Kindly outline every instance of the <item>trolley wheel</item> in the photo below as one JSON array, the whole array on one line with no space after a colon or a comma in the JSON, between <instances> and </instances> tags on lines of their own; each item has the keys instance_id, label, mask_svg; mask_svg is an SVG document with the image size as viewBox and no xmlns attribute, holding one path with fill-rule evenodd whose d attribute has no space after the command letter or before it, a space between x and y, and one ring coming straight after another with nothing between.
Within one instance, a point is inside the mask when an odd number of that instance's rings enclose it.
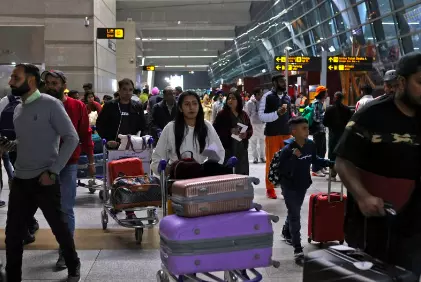
<instances>
[{"instance_id":1,"label":"trolley wheel","mask_svg":"<svg viewBox=\"0 0 421 282\"><path fill-rule=\"evenodd\" d=\"M167 275L165 271L161 270L159 270L156 275L157 281L158 282L169 282L170 280L169 281L169 276Z\"/></svg>"},{"instance_id":2,"label":"trolley wheel","mask_svg":"<svg viewBox=\"0 0 421 282\"><path fill-rule=\"evenodd\" d=\"M106 230L107 228L108 220L108 216L105 210L102 210L101 213L101 218L102 226L103 230Z\"/></svg>"},{"instance_id":3,"label":"trolley wheel","mask_svg":"<svg viewBox=\"0 0 421 282\"><path fill-rule=\"evenodd\" d=\"M88 189L90 194L93 194L97 191L93 188L90 188Z\"/></svg>"},{"instance_id":4,"label":"trolley wheel","mask_svg":"<svg viewBox=\"0 0 421 282\"><path fill-rule=\"evenodd\" d=\"M142 241L143 235L143 228L136 228L135 231L135 236L136 244L140 245Z\"/></svg>"},{"instance_id":5,"label":"trolley wheel","mask_svg":"<svg viewBox=\"0 0 421 282\"><path fill-rule=\"evenodd\" d=\"M151 210L147 210L147 215L148 219L150 217L154 217L155 219L156 215L156 210L154 209L149 209ZM152 220L148 220L149 225L150 224L153 224L156 220L156 219Z\"/></svg>"},{"instance_id":6,"label":"trolley wheel","mask_svg":"<svg viewBox=\"0 0 421 282\"><path fill-rule=\"evenodd\" d=\"M320 242L318 245L318 248L321 248L319 249L323 248L324 244L324 242Z\"/></svg>"},{"instance_id":7,"label":"trolley wheel","mask_svg":"<svg viewBox=\"0 0 421 282\"><path fill-rule=\"evenodd\" d=\"M344 244L344 240L342 240L338 242L340 243L338 244L343 245Z\"/></svg>"},{"instance_id":8,"label":"trolley wheel","mask_svg":"<svg viewBox=\"0 0 421 282\"><path fill-rule=\"evenodd\" d=\"M312 240L309 236L308 241L308 243L311 244L312 242Z\"/></svg>"}]
</instances>

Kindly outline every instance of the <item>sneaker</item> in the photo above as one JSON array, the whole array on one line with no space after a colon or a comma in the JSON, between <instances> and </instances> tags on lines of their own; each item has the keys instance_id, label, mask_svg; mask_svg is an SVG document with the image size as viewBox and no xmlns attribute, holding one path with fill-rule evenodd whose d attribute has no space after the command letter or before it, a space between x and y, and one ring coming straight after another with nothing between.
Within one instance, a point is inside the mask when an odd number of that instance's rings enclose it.
<instances>
[{"instance_id":1,"label":"sneaker","mask_svg":"<svg viewBox=\"0 0 421 282\"><path fill-rule=\"evenodd\" d=\"M0 208L7 206L6 205L5 201L0 200Z\"/></svg>"},{"instance_id":2,"label":"sneaker","mask_svg":"<svg viewBox=\"0 0 421 282\"><path fill-rule=\"evenodd\" d=\"M325 168L323 168L322 167L321 172L326 175L329 174L329 170Z\"/></svg>"},{"instance_id":3,"label":"sneaker","mask_svg":"<svg viewBox=\"0 0 421 282\"><path fill-rule=\"evenodd\" d=\"M285 225L284 225L282 229L281 235L286 244L291 245L292 245L292 237L290 233L288 227L287 229Z\"/></svg>"},{"instance_id":4,"label":"sneaker","mask_svg":"<svg viewBox=\"0 0 421 282\"><path fill-rule=\"evenodd\" d=\"M253 164L258 164L258 160L259 159L255 158L254 157Z\"/></svg>"},{"instance_id":5,"label":"sneaker","mask_svg":"<svg viewBox=\"0 0 421 282\"><path fill-rule=\"evenodd\" d=\"M77 282L81 281L80 268L80 262L74 271L69 271L67 280L65 281L70 282Z\"/></svg>"},{"instance_id":6,"label":"sneaker","mask_svg":"<svg viewBox=\"0 0 421 282\"><path fill-rule=\"evenodd\" d=\"M325 174L321 171L317 171L319 172L312 172L312 176L317 177L325 177Z\"/></svg>"},{"instance_id":7,"label":"sneaker","mask_svg":"<svg viewBox=\"0 0 421 282\"><path fill-rule=\"evenodd\" d=\"M294 259L296 263L302 263L304 259L304 254L303 249L302 247L298 247L294 249Z\"/></svg>"},{"instance_id":8,"label":"sneaker","mask_svg":"<svg viewBox=\"0 0 421 282\"><path fill-rule=\"evenodd\" d=\"M64 257L62 254L61 250L59 250L59 257L56 263L56 267L58 270L62 270L67 268Z\"/></svg>"},{"instance_id":9,"label":"sneaker","mask_svg":"<svg viewBox=\"0 0 421 282\"><path fill-rule=\"evenodd\" d=\"M33 243L35 242L35 238L34 234L32 234L28 232L26 237L23 241L24 246L25 245L28 245Z\"/></svg>"},{"instance_id":10,"label":"sneaker","mask_svg":"<svg viewBox=\"0 0 421 282\"><path fill-rule=\"evenodd\" d=\"M276 193L274 189L270 189L272 190L267 190L267 198L272 199L277 199L277 197Z\"/></svg>"},{"instance_id":11,"label":"sneaker","mask_svg":"<svg viewBox=\"0 0 421 282\"><path fill-rule=\"evenodd\" d=\"M34 218L33 219L33 224L28 227L28 230L30 234L34 235L39 229L39 225L38 221Z\"/></svg>"},{"instance_id":12,"label":"sneaker","mask_svg":"<svg viewBox=\"0 0 421 282\"><path fill-rule=\"evenodd\" d=\"M262 158L260 159L261 163L266 163L266 159L264 158Z\"/></svg>"}]
</instances>

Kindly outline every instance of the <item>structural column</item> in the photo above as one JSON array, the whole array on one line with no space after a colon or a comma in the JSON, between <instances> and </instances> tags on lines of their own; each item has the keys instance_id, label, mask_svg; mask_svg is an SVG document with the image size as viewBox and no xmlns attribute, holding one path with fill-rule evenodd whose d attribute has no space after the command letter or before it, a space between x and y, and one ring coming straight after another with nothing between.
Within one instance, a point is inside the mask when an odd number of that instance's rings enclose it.
<instances>
[{"instance_id":1,"label":"structural column","mask_svg":"<svg viewBox=\"0 0 421 282\"><path fill-rule=\"evenodd\" d=\"M117 22L117 27L125 29L125 36L124 40L117 40L117 51L116 55L117 67L117 80L120 80L124 78L128 78L132 80L136 84L140 84L140 79L141 78L137 79L137 67L136 38L136 23L131 21L124 22Z\"/></svg>"}]
</instances>

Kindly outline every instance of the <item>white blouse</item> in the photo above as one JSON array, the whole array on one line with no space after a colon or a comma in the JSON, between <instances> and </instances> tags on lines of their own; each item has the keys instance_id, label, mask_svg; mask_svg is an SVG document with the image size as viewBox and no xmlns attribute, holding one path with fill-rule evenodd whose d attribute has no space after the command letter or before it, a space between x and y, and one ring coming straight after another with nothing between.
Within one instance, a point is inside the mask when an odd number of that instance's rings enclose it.
<instances>
[{"instance_id":1,"label":"white blouse","mask_svg":"<svg viewBox=\"0 0 421 282\"><path fill-rule=\"evenodd\" d=\"M169 160L170 164L178 160L178 158L175 147L174 120L165 126L162 132L156 147L152 155L152 165L151 163L152 170L155 175L159 175L158 168L160 160ZM202 163L206 160L206 156L201 155L199 143L197 140L193 140L194 136L194 127L188 126L188 131L184 139L180 148L180 154L189 151L193 152L193 157L198 163ZM205 148L213 144L217 148L216 152L220 159L219 163L223 164L225 156L225 151L217 133L211 123L205 120L205 123L208 129Z\"/></svg>"}]
</instances>

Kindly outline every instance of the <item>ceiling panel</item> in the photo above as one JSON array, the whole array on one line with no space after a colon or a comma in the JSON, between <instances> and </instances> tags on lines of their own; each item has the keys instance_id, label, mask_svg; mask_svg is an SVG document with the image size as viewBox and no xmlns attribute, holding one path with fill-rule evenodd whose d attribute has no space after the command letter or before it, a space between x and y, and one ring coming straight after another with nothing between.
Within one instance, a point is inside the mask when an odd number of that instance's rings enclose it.
<instances>
[{"instance_id":1,"label":"ceiling panel","mask_svg":"<svg viewBox=\"0 0 421 282\"><path fill-rule=\"evenodd\" d=\"M157 0L149 1L139 0L135 1L117 0L117 21L124 21L128 20L136 22L138 37L145 39L162 39L158 41L152 41L137 40L138 47L143 56L184 56L179 58L145 58L145 64L166 65L208 65L216 60L217 58L203 56L217 56L233 43L236 27L244 26L250 23L250 7L252 0L199 0L169 1ZM191 41L187 39L206 39L209 41ZM172 39L176 38L181 41L167 41L168 38ZM190 58L185 56L202 56L201 58ZM216 41L216 39L223 39L226 41Z\"/></svg>"}]
</instances>

